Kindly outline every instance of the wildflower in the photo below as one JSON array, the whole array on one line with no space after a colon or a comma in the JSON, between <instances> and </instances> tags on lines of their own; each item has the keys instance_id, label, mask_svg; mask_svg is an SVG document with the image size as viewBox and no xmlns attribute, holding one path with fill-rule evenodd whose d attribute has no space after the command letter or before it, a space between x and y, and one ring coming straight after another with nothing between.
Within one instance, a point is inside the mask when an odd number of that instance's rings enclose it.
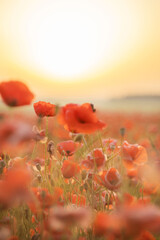
<instances>
[{"instance_id":1,"label":"wildflower","mask_svg":"<svg viewBox=\"0 0 160 240\"><path fill-rule=\"evenodd\" d=\"M143 165L148 160L147 153L145 148L137 144L130 144L126 141L124 141L122 148L123 154L123 158L124 164L126 167L127 168L134 168L134 166L135 166Z\"/></svg>"},{"instance_id":2,"label":"wildflower","mask_svg":"<svg viewBox=\"0 0 160 240\"><path fill-rule=\"evenodd\" d=\"M90 210L82 207L74 207L73 205L71 206L65 207L61 207L61 206L50 209L49 213L48 222L48 226L51 230L60 231L66 230L68 228L75 225L85 228L83 227L87 227L89 224L91 219L91 215Z\"/></svg>"},{"instance_id":3,"label":"wildflower","mask_svg":"<svg viewBox=\"0 0 160 240\"><path fill-rule=\"evenodd\" d=\"M32 101L34 97L33 93L31 92L25 84L19 81L9 81L7 82L2 82L0 85L0 93L4 102L8 105L12 107L17 106L29 105Z\"/></svg>"},{"instance_id":4,"label":"wildflower","mask_svg":"<svg viewBox=\"0 0 160 240\"><path fill-rule=\"evenodd\" d=\"M113 214L112 215L108 215L107 213L102 212L98 212L94 220L93 224L93 228L95 236L100 237L105 236L110 236L114 237L118 235L120 235L121 228L122 222L121 218L117 215ZM114 239L113 237L112 239Z\"/></svg>"},{"instance_id":5,"label":"wildflower","mask_svg":"<svg viewBox=\"0 0 160 240\"><path fill-rule=\"evenodd\" d=\"M70 131L76 133L84 133L88 134L93 133L98 130L102 130L106 125L106 124L100 121L99 121L91 104L87 103L81 105L75 104L68 104L65 106L61 108L59 115L59 122L64 125L65 128Z\"/></svg>"},{"instance_id":6,"label":"wildflower","mask_svg":"<svg viewBox=\"0 0 160 240\"><path fill-rule=\"evenodd\" d=\"M87 155L87 159L83 161L82 160L82 165L83 165L88 168L90 169L95 168L99 168L103 167L106 160L106 157L103 152L101 148L95 148L92 152Z\"/></svg>"},{"instance_id":7,"label":"wildflower","mask_svg":"<svg viewBox=\"0 0 160 240\"><path fill-rule=\"evenodd\" d=\"M154 233L160 233L160 209L157 207L153 205L149 204L140 204L136 203L134 204L125 206L120 208L118 213L119 213L124 220L125 222L125 228L126 228L125 232L127 236L134 236L138 235L144 230L150 231Z\"/></svg>"},{"instance_id":8,"label":"wildflower","mask_svg":"<svg viewBox=\"0 0 160 240\"><path fill-rule=\"evenodd\" d=\"M54 188L53 194L49 193L48 189L44 188L38 188L34 187L33 189L32 187L32 191L34 195L34 196L33 200L28 201L28 205L31 210L33 213L37 213L37 211L39 211L43 209L47 209L54 205L54 204L58 204L63 193L63 190L61 188L57 187ZM36 197L36 202L35 200Z\"/></svg>"},{"instance_id":9,"label":"wildflower","mask_svg":"<svg viewBox=\"0 0 160 240\"><path fill-rule=\"evenodd\" d=\"M28 189L30 182L31 184L32 177L31 173L27 168L23 167L13 167L5 173L3 180L0 181L0 207L3 208L8 208L8 207L13 205L16 201L25 200L29 195Z\"/></svg>"},{"instance_id":10,"label":"wildflower","mask_svg":"<svg viewBox=\"0 0 160 240\"><path fill-rule=\"evenodd\" d=\"M62 170L61 168L62 172L62 173L64 177L65 178L70 178L78 174L80 170L80 168L78 164L72 161L66 160L63 162Z\"/></svg>"},{"instance_id":11,"label":"wildflower","mask_svg":"<svg viewBox=\"0 0 160 240\"><path fill-rule=\"evenodd\" d=\"M1 145L3 143L5 144L6 142L13 145L16 145L23 142L29 141L32 137L32 128L31 124L28 123L22 120L18 119L6 119L4 123L0 125L0 141Z\"/></svg>"},{"instance_id":12,"label":"wildflower","mask_svg":"<svg viewBox=\"0 0 160 240\"><path fill-rule=\"evenodd\" d=\"M108 138L109 139L104 139L103 142L104 147L106 147L108 152L109 152L109 153L118 148L117 145L117 140L116 139Z\"/></svg>"},{"instance_id":13,"label":"wildflower","mask_svg":"<svg viewBox=\"0 0 160 240\"><path fill-rule=\"evenodd\" d=\"M121 177L117 169L116 169L112 167L113 168L110 168L107 172L105 176L104 183L105 181L105 186L110 190L116 190L120 187L121 183Z\"/></svg>"},{"instance_id":14,"label":"wildflower","mask_svg":"<svg viewBox=\"0 0 160 240\"><path fill-rule=\"evenodd\" d=\"M56 105L49 103L41 101L34 103L34 109L37 115L37 116L42 117L52 117L56 115Z\"/></svg>"},{"instance_id":15,"label":"wildflower","mask_svg":"<svg viewBox=\"0 0 160 240\"><path fill-rule=\"evenodd\" d=\"M57 144L57 148L60 154L63 155L68 156L72 156L74 153L78 148L81 144L78 143L71 140L69 140L67 141L61 142Z\"/></svg>"}]
</instances>

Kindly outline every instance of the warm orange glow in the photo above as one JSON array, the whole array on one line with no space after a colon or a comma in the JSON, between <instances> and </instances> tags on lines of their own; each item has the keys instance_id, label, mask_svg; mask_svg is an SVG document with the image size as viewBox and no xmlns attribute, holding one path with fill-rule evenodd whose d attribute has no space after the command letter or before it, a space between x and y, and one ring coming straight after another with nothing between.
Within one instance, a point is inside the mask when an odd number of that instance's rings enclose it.
<instances>
[{"instance_id":1,"label":"warm orange glow","mask_svg":"<svg viewBox=\"0 0 160 240\"><path fill-rule=\"evenodd\" d=\"M25 81L31 81L36 87L46 85L46 81L49 81L45 89L49 94L52 83L57 90L61 89L61 83L65 84L68 89L70 88L70 83L77 82L78 85L73 84L71 89L79 89L81 96L88 94L84 89L84 82L86 87L91 89L91 96L97 95L103 97L109 94L113 95L124 94L126 90L131 93L139 91L137 86L145 83L146 87L142 92L147 92L151 91L157 93L159 85L160 75L159 67L160 45L160 31L158 25L160 18L158 11L160 8L160 2L147 0L137 1L117 0L119 1L103 0L83 0L79 1L71 0L68 1L64 0L30 0L26 1L12 0L7 1L3 0L0 3L0 35L1 41L0 50L1 54L0 59L0 78L19 78ZM65 97L71 93L62 90L62 93L56 93L57 96L61 94ZM110 92L114 89L114 94Z\"/></svg>"}]
</instances>

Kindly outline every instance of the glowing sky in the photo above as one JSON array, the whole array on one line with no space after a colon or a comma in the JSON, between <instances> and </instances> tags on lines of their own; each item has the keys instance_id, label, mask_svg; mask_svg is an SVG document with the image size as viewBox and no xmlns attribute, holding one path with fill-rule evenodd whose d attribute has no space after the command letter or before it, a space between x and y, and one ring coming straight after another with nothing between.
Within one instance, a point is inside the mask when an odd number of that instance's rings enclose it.
<instances>
[{"instance_id":1,"label":"glowing sky","mask_svg":"<svg viewBox=\"0 0 160 240\"><path fill-rule=\"evenodd\" d=\"M160 1L158 0L48 0L0 0L0 79L20 79L27 83L34 90L38 96L53 96L58 98L84 97L101 99L104 98L132 94L160 94Z\"/></svg>"}]
</instances>

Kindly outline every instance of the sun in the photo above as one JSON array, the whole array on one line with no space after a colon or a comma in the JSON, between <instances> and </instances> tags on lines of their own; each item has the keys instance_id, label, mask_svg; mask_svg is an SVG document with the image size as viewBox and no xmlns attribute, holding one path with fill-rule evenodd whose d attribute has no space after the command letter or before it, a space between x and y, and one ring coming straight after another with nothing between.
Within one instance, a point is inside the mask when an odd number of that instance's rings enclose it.
<instances>
[{"instance_id":1,"label":"sun","mask_svg":"<svg viewBox=\"0 0 160 240\"><path fill-rule=\"evenodd\" d=\"M11 32L12 43L13 45L10 53L16 50L16 60L33 71L37 72L45 76L49 76L64 81L74 81L88 75L93 74L99 69L103 67L108 68L121 58L132 46L135 41L136 32L138 32L138 24L132 11L125 5L118 3L114 4L114 2L101 0L97 1L85 0L78 1L72 0L53 0L55 1L48 0L44 1L30 0L22 4L19 2L13 13L13 19L13 27L16 26L15 32Z\"/></svg>"}]
</instances>

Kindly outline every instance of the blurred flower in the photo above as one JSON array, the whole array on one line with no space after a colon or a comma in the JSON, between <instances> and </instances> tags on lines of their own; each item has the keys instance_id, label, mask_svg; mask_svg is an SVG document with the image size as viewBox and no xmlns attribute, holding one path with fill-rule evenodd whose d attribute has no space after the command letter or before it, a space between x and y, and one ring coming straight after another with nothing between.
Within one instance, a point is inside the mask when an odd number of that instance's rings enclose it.
<instances>
[{"instance_id":1,"label":"blurred flower","mask_svg":"<svg viewBox=\"0 0 160 240\"><path fill-rule=\"evenodd\" d=\"M80 171L80 166L76 163L72 161L66 160L63 162L63 165L61 171L62 169L62 173L64 177L65 178L69 178L73 177L79 173Z\"/></svg>"},{"instance_id":2,"label":"blurred flower","mask_svg":"<svg viewBox=\"0 0 160 240\"><path fill-rule=\"evenodd\" d=\"M55 207L49 210L48 222L49 226L48 227L52 230L58 231L62 231L72 226L85 227L86 229L91 220L91 213L89 209L80 207L75 207L72 205L73 206L61 207Z\"/></svg>"},{"instance_id":3,"label":"blurred flower","mask_svg":"<svg viewBox=\"0 0 160 240\"><path fill-rule=\"evenodd\" d=\"M94 109L92 104L86 103L81 105L75 104L68 104L65 106L61 108L58 119L59 119L59 122L64 125L65 128L70 131L76 133L84 133L89 134L94 132L98 130L102 130L106 125L106 124L98 120L98 119L95 113L95 109Z\"/></svg>"},{"instance_id":4,"label":"blurred flower","mask_svg":"<svg viewBox=\"0 0 160 240\"><path fill-rule=\"evenodd\" d=\"M119 210L117 213L124 219L125 223L124 227L126 228L125 232L126 236L135 236L141 233L141 231L145 230L150 231L156 233L160 233L160 209L154 205L148 204L143 205L145 204L134 203L136 204L129 205L119 208Z\"/></svg>"},{"instance_id":5,"label":"blurred flower","mask_svg":"<svg viewBox=\"0 0 160 240\"><path fill-rule=\"evenodd\" d=\"M0 144L7 143L15 145L21 143L25 141L29 141L32 137L32 128L31 124L28 123L22 120L18 119L14 118L16 119L6 119L4 123L2 124L0 124Z\"/></svg>"},{"instance_id":6,"label":"blurred flower","mask_svg":"<svg viewBox=\"0 0 160 240\"><path fill-rule=\"evenodd\" d=\"M120 187L121 183L121 177L117 169L116 169L112 167L112 168L109 169L106 174L104 180L105 186L110 190L116 190Z\"/></svg>"},{"instance_id":7,"label":"blurred flower","mask_svg":"<svg viewBox=\"0 0 160 240\"><path fill-rule=\"evenodd\" d=\"M47 138L46 135L45 130L39 130L37 126L35 124L32 129L33 137L34 140L36 141L40 141L42 143L46 143L47 142Z\"/></svg>"},{"instance_id":8,"label":"blurred flower","mask_svg":"<svg viewBox=\"0 0 160 240\"><path fill-rule=\"evenodd\" d=\"M113 237L117 236L120 236L121 230L122 225L123 227L123 223L121 217L115 214L110 215L104 212L98 212L94 220L93 227L94 234L98 237L103 237L101 236L110 237L112 236L111 240L112 239L116 239ZM109 239L108 237L107 239Z\"/></svg>"},{"instance_id":9,"label":"blurred flower","mask_svg":"<svg viewBox=\"0 0 160 240\"><path fill-rule=\"evenodd\" d=\"M140 233L140 235L134 240L156 240L156 239L149 231L145 231L145 230Z\"/></svg>"},{"instance_id":10,"label":"blurred flower","mask_svg":"<svg viewBox=\"0 0 160 240\"><path fill-rule=\"evenodd\" d=\"M54 205L60 203L60 198L62 197L63 191L60 187L55 187L52 194L50 193L49 192L47 188L37 188L35 187L31 189L34 196L34 198L28 201L28 205L31 210L33 213L37 213L39 211L46 209L48 209Z\"/></svg>"},{"instance_id":11,"label":"blurred flower","mask_svg":"<svg viewBox=\"0 0 160 240\"><path fill-rule=\"evenodd\" d=\"M34 97L33 93L31 92L25 84L19 81L10 81L6 82L2 82L0 85L0 93L2 97L4 102L8 105L12 107L17 106L29 105L32 101Z\"/></svg>"},{"instance_id":12,"label":"blurred flower","mask_svg":"<svg viewBox=\"0 0 160 240\"><path fill-rule=\"evenodd\" d=\"M9 228L5 226L0 226L0 240L9 240L11 236L11 232Z\"/></svg>"},{"instance_id":13,"label":"blurred flower","mask_svg":"<svg viewBox=\"0 0 160 240\"><path fill-rule=\"evenodd\" d=\"M32 175L28 168L24 167L16 167L18 166L10 168L5 174L4 177L0 182L0 207L2 208L6 208L12 206L16 203L18 202L18 203L22 201L27 200L29 193L28 189L29 185L30 184L32 179Z\"/></svg>"},{"instance_id":14,"label":"blurred flower","mask_svg":"<svg viewBox=\"0 0 160 240\"><path fill-rule=\"evenodd\" d=\"M86 167L87 168L91 169L96 168L100 168L104 166L105 162L107 157L104 154L101 148L95 148L92 152L87 155L87 159L82 161L82 165Z\"/></svg>"},{"instance_id":15,"label":"blurred flower","mask_svg":"<svg viewBox=\"0 0 160 240\"><path fill-rule=\"evenodd\" d=\"M130 144L126 141L124 141L122 148L123 154L123 158L124 164L126 168L134 168L136 166L143 165L146 161L147 163L148 158L147 153L145 148L137 144Z\"/></svg>"},{"instance_id":16,"label":"blurred flower","mask_svg":"<svg viewBox=\"0 0 160 240\"><path fill-rule=\"evenodd\" d=\"M107 151L111 152L116 149L117 149L117 140L115 139L110 138L106 139L103 139L103 143L104 147L108 148L107 149Z\"/></svg>"},{"instance_id":17,"label":"blurred flower","mask_svg":"<svg viewBox=\"0 0 160 240\"><path fill-rule=\"evenodd\" d=\"M61 142L57 144L57 148L60 154L66 156L72 156L74 153L78 148L79 146L80 148L81 144L77 142L71 141L73 140L69 140L67 141Z\"/></svg>"}]
</instances>

